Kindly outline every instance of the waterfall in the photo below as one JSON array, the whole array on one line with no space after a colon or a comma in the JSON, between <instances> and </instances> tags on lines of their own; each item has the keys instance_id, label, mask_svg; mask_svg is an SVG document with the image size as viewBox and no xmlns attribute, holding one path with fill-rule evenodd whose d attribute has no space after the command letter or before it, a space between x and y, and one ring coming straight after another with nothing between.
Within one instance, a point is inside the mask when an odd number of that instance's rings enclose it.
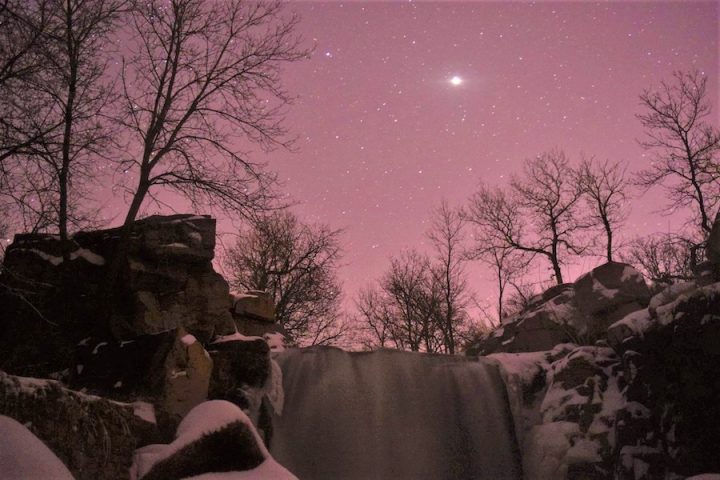
<instances>
[{"instance_id":1,"label":"waterfall","mask_svg":"<svg viewBox=\"0 0 720 480\"><path fill-rule=\"evenodd\" d=\"M522 474L504 385L495 364L476 359L385 350L352 354L329 346L286 351L275 358L282 368L285 404L281 415L274 416L270 451L277 460L302 480L487 480L520 479Z\"/></svg>"}]
</instances>

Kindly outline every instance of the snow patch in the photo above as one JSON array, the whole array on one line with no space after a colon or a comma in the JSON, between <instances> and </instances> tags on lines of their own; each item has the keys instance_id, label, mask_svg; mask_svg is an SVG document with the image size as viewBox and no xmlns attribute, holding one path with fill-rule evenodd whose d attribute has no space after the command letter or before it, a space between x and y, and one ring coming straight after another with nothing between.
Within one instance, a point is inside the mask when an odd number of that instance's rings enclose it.
<instances>
[{"instance_id":1,"label":"snow patch","mask_svg":"<svg viewBox=\"0 0 720 480\"><path fill-rule=\"evenodd\" d=\"M2 478L13 479L38 479L73 480L73 476L59 458L39 439L27 428L15 420L5 416L0 416L0 462L0 470Z\"/></svg>"},{"instance_id":2,"label":"snow patch","mask_svg":"<svg viewBox=\"0 0 720 480\"><path fill-rule=\"evenodd\" d=\"M212 343L215 344L234 341L246 341L265 340L261 337L257 336L247 336L243 335L236 331L235 333L229 335L217 337Z\"/></svg>"},{"instance_id":3,"label":"snow patch","mask_svg":"<svg viewBox=\"0 0 720 480\"><path fill-rule=\"evenodd\" d=\"M70 253L70 260L75 260L78 258L82 258L89 263L100 266L106 263L103 257L87 249L81 248ZM54 256L35 248L18 248L19 251L27 251L36 255L55 266L59 265L64 262L62 256Z\"/></svg>"},{"instance_id":4,"label":"snow patch","mask_svg":"<svg viewBox=\"0 0 720 480\"><path fill-rule=\"evenodd\" d=\"M156 418L154 406L150 403L141 401L137 401L132 403L134 415L149 423L156 424Z\"/></svg>"},{"instance_id":5,"label":"snow patch","mask_svg":"<svg viewBox=\"0 0 720 480\"><path fill-rule=\"evenodd\" d=\"M271 352L281 352L285 350L285 337L281 334L276 332L274 333L266 333L263 337L270 348Z\"/></svg>"}]
</instances>

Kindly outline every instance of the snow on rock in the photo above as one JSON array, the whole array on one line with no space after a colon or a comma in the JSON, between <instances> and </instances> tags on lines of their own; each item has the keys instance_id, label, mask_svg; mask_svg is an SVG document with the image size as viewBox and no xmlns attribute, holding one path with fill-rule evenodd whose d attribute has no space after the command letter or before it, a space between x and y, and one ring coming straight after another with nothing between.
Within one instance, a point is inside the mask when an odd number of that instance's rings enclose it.
<instances>
[{"instance_id":1,"label":"snow on rock","mask_svg":"<svg viewBox=\"0 0 720 480\"><path fill-rule=\"evenodd\" d=\"M81 258L94 265L101 266L105 264L105 259L101 256L85 248L78 248L78 249L70 253L70 260L73 261L79 258ZM15 251L26 251L34 254L55 266L62 264L63 260L62 256L51 255L36 248L19 248Z\"/></svg>"},{"instance_id":2,"label":"snow on rock","mask_svg":"<svg viewBox=\"0 0 720 480\"><path fill-rule=\"evenodd\" d=\"M615 443L615 416L626 405L616 378L621 363L611 349L602 347L582 347L566 344L555 347L552 351L514 354L495 354L488 356L500 364L515 422L517 437L523 453L523 472L528 480L577 478L578 472L587 473L590 478L609 478L614 462L612 455Z\"/></svg>"},{"instance_id":3,"label":"snow on rock","mask_svg":"<svg viewBox=\"0 0 720 480\"><path fill-rule=\"evenodd\" d=\"M81 479L124 478L132 460L132 455L138 444L147 443L159 433L155 424L151 423L147 415L138 415L143 406L112 401L64 388L58 381L18 377L0 372L0 415L6 415L27 426L30 431L44 442L64 463L69 471ZM7 475L7 471L0 464L0 478L13 478L52 479L57 477L50 475L26 476L15 477ZM4 437L7 430L4 425L0 425L0 437Z\"/></svg>"},{"instance_id":4,"label":"snow on rock","mask_svg":"<svg viewBox=\"0 0 720 480\"><path fill-rule=\"evenodd\" d=\"M68 469L50 449L27 428L15 420L6 416L0 415L0 471L0 475L5 479L39 479L70 480L74 478Z\"/></svg>"},{"instance_id":5,"label":"snow on rock","mask_svg":"<svg viewBox=\"0 0 720 480\"><path fill-rule=\"evenodd\" d=\"M248 341L263 340L263 337L253 336L246 336L236 331L233 333L228 335L216 337L212 344L217 344L229 342L242 341Z\"/></svg>"},{"instance_id":6,"label":"snow on rock","mask_svg":"<svg viewBox=\"0 0 720 480\"><path fill-rule=\"evenodd\" d=\"M580 434L578 424L571 422L556 422L536 426L530 431L526 447L523 454L523 470L526 480L563 479L567 478L568 463L567 458L568 452L571 447L571 441Z\"/></svg>"},{"instance_id":7,"label":"snow on rock","mask_svg":"<svg viewBox=\"0 0 720 480\"><path fill-rule=\"evenodd\" d=\"M150 403L141 401L137 401L132 403L134 415L140 418L145 421L153 424L157 424L154 406Z\"/></svg>"},{"instance_id":8,"label":"snow on rock","mask_svg":"<svg viewBox=\"0 0 720 480\"><path fill-rule=\"evenodd\" d=\"M137 449L130 475L132 480L145 479L179 478L269 480L292 480L296 478L273 460L252 423L245 413L233 403L222 400L212 400L200 404L188 413L177 428L175 440L167 445L151 445Z\"/></svg>"},{"instance_id":9,"label":"snow on rock","mask_svg":"<svg viewBox=\"0 0 720 480\"><path fill-rule=\"evenodd\" d=\"M650 313L648 309L643 309L631 313L613 324L608 329L607 338L610 346L615 347L620 344L628 338L635 336L642 336L647 329L652 325L652 321Z\"/></svg>"},{"instance_id":10,"label":"snow on rock","mask_svg":"<svg viewBox=\"0 0 720 480\"><path fill-rule=\"evenodd\" d=\"M652 297L649 303L648 308L649 312L652 316L656 316L657 309L672 302L682 295L687 293L697 288L696 282L692 281L682 282L670 285Z\"/></svg>"},{"instance_id":11,"label":"snow on rock","mask_svg":"<svg viewBox=\"0 0 720 480\"><path fill-rule=\"evenodd\" d=\"M604 337L609 326L633 312L643 309L650 299L650 291L641 274L631 266L620 263L607 263L578 278L574 283L556 285L533 298L525 309L516 315L504 320L501 327L478 339L467 349L470 354L484 355L501 352L521 352L548 351L558 344L570 342L581 344L591 344Z\"/></svg>"},{"instance_id":12,"label":"snow on rock","mask_svg":"<svg viewBox=\"0 0 720 480\"><path fill-rule=\"evenodd\" d=\"M70 259L74 260L78 258L82 258L88 262L94 265L101 266L106 263L105 258L87 249L83 248L79 248L79 249L71 253Z\"/></svg>"},{"instance_id":13,"label":"snow on rock","mask_svg":"<svg viewBox=\"0 0 720 480\"><path fill-rule=\"evenodd\" d=\"M285 350L285 336L278 332L273 333L266 333L263 337L268 344L270 348L271 352L281 352Z\"/></svg>"},{"instance_id":14,"label":"snow on rock","mask_svg":"<svg viewBox=\"0 0 720 480\"><path fill-rule=\"evenodd\" d=\"M296 477L270 457L257 467L248 471L232 472L210 473L190 477L186 480L298 480Z\"/></svg>"}]
</instances>

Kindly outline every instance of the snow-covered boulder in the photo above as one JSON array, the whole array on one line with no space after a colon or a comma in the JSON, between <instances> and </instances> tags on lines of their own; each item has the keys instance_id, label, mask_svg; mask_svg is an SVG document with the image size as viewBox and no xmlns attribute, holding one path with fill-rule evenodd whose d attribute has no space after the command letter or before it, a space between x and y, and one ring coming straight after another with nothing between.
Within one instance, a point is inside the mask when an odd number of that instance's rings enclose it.
<instances>
[{"instance_id":1,"label":"snow-covered boulder","mask_svg":"<svg viewBox=\"0 0 720 480\"><path fill-rule=\"evenodd\" d=\"M6 416L0 415L0 471L4 479L39 479L72 480L75 479L62 462L46 445L24 426L15 420Z\"/></svg>"},{"instance_id":2,"label":"snow-covered boulder","mask_svg":"<svg viewBox=\"0 0 720 480\"><path fill-rule=\"evenodd\" d=\"M201 404L191 410L178 427L175 440L167 445L150 445L137 450L131 471L131 480L156 480L194 478L206 479L287 480L297 480L297 478L276 462L270 455L249 418L233 403L220 400L213 400Z\"/></svg>"},{"instance_id":3,"label":"snow-covered boulder","mask_svg":"<svg viewBox=\"0 0 720 480\"><path fill-rule=\"evenodd\" d=\"M234 294L234 298L233 313L270 323L275 321L275 306L270 296L267 292L254 290L249 292Z\"/></svg>"},{"instance_id":4,"label":"snow-covered boulder","mask_svg":"<svg viewBox=\"0 0 720 480\"><path fill-rule=\"evenodd\" d=\"M626 264L613 262L604 264L577 279L574 284L575 297L574 302L578 309L588 318L593 319L587 328L596 332L604 331L609 325L631 313L645 307L650 299L651 293L641 273L631 266Z\"/></svg>"},{"instance_id":5,"label":"snow-covered boulder","mask_svg":"<svg viewBox=\"0 0 720 480\"><path fill-rule=\"evenodd\" d=\"M527 352L551 350L555 346L562 343L590 344L605 337L608 326L627 315L644 308L650 299L650 292L641 274L631 266L619 263L607 263L582 276L574 283L553 286L534 298L526 308L518 314L504 321L502 325L476 341L468 349L468 353L474 355L485 355L498 352Z\"/></svg>"},{"instance_id":6,"label":"snow-covered boulder","mask_svg":"<svg viewBox=\"0 0 720 480\"><path fill-rule=\"evenodd\" d=\"M92 480L126 478L128 469L131 464L134 450L139 446L159 441L160 434L155 423L153 406L143 402L125 403L110 401L64 388L56 381L11 376L0 371L0 415L6 415L23 424L58 456L76 478ZM50 475L12 477L0 464L0 478L65 478L59 473L57 477ZM5 427L0 425L0 443L6 436Z\"/></svg>"}]
</instances>

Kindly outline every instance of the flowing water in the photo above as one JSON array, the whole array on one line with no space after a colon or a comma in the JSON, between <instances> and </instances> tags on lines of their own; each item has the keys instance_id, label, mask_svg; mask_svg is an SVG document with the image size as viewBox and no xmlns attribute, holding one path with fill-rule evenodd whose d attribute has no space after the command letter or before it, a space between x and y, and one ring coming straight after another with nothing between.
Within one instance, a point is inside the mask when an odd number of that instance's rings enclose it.
<instances>
[{"instance_id":1,"label":"flowing water","mask_svg":"<svg viewBox=\"0 0 720 480\"><path fill-rule=\"evenodd\" d=\"M521 479L521 469L503 382L494 364L464 357L431 355L387 350L364 353L350 353L327 346L285 351L276 358L282 369L285 404L282 414L273 418L274 431L271 443L271 453L278 461L302 480L486 480Z\"/></svg>"}]
</instances>

